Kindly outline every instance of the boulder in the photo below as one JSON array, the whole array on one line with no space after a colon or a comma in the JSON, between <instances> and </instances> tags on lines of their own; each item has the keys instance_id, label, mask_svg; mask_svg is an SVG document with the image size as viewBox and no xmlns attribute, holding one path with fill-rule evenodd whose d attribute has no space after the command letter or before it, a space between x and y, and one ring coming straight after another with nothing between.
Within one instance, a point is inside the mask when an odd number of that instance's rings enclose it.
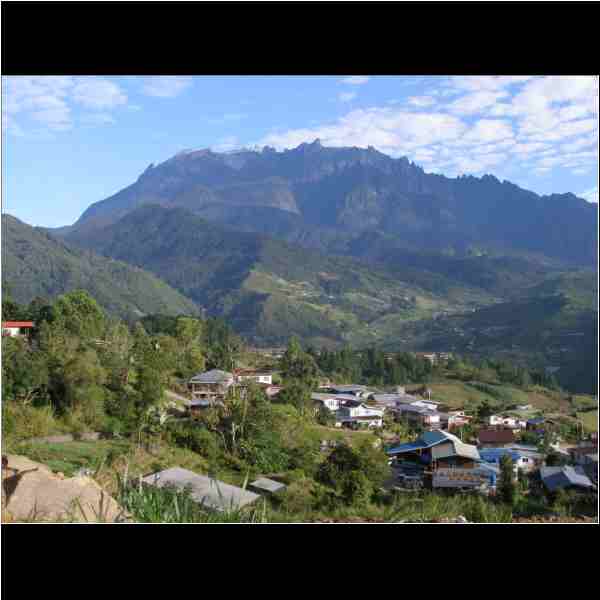
<instances>
[{"instance_id":1,"label":"boulder","mask_svg":"<svg viewBox=\"0 0 600 600\"><path fill-rule=\"evenodd\" d=\"M11 521L82 522L123 522L129 520L125 512L112 497L105 492L94 480L87 476L80 476L65 478L54 474L47 466L30 460L22 456L6 455L3 459L2 480L2 496L3 520Z\"/></svg>"}]
</instances>

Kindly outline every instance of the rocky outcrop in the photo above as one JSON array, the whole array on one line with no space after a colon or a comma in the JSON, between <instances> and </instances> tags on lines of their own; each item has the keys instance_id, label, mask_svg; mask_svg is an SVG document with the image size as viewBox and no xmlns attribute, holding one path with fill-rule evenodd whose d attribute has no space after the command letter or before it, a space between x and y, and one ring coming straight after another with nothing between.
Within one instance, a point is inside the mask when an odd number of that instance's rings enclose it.
<instances>
[{"instance_id":1,"label":"rocky outcrop","mask_svg":"<svg viewBox=\"0 0 600 600\"><path fill-rule=\"evenodd\" d=\"M7 455L3 457L2 476L2 522L34 521L39 522L127 522L128 516L113 498L109 495L89 476L78 476L66 479L61 473L55 474L45 465L32 461L25 457L14 455Z\"/></svg>"}]
</instances>

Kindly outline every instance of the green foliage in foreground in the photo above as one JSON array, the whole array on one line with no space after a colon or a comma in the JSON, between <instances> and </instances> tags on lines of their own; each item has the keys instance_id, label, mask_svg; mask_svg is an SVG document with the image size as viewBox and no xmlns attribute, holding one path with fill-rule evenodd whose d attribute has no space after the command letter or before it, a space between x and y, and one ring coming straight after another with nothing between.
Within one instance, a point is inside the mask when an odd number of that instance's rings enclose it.
<instances>
[{"instance_id":1,"label":"green foliage in foreground","mask_svg":"<svg viewBox=\"0 0 600 600\"><path fill-rule=\"evenodd\" d=\"M144 485L139 481L132 481L125 477L118 476L118 494L117 499L121 506L130 514L136 522L147 523L249 523L266 522L266 505L264 501L261 508L254 507L241 509L232 508L223 512L210 511L201 507L192 497L189 489L182 490L167 486L160 488Z\"/></svg>"}]
</instances>

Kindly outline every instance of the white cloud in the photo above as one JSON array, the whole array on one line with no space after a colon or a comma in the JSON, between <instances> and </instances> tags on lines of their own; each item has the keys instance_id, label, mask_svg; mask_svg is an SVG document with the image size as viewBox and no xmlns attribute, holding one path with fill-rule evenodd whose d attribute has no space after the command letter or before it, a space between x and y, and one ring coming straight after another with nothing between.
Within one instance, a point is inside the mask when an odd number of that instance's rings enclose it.
<instances>
[{"instance_id":1,"label":"white cloud","mask_svg":"<svg viewBox=\"0 0 600 600\"><path fill-rule=\"evenodd\" d=\"M142 87L142 93L149 96L165 98L172 98L177 96L191 86L193 82L192 77L186 76L154 76L146 79Z\"/></svg>"},{"instance_id":2,"label":"white cloud","mask_svg":"<svg viewBox=\"0 0 600 600\"><path fill-rule=\"evenodd\" d=\"M369 80L370 78L367 76L351 76L345 78L341 80L341 83L352 85L362 85L366 84Z\"/></svg>"},{"instance_id":3,"label":"white cloud","mask_svg":"<svg viewBox=\"0 0 600 600\"><path fill-rule=\"evenodd\" d=\"M448 85L458 90L474 92L499 90L513 86L516 84L522 84L532 79L532 76L459 76L448 79Z\"/></svg>"},{"instance_id":4,"label":"white cloud","mask_svg":"<svg viewBox=\"0 0 600 600\"><path fill-rule=\"evenodd\" d=\"M598 203L598 188L596 185L596 187L589 189L584 192L580 193L579 196L592 203Z\"/></svg>"},{"instance_id":5,"label":"white cloud","mask_svg":"<svg viewBox=\"0 0 600 600\"><path fill-rule=\"evenodd\" d=\"M3 77L3 122L7 127L7 132L13 135L31 137L39 140L49 132L69 131L73 126L73 114L80 105L92 110L108 110L127 103L127 97L117 84L106 79L94 77L43 76L35 77ZM96 122L110 122L106 117L97 117ZM83 122L92 117L83 117ZM40 123L45 129L39 128Z\"/></svg>"},{"instance_id":6,"label":"white cloud","mask_svg":"<svg viewBox=\"0 0 600 600\"><path fill-rule=\"evenodd\" d=\"M507 91L480 91L460 97L449 105L448 109L455 114L468 115L480 113L486 108L494 106L500 99L508 96Z\"/></svg>"},{"instance_id":7,"label":"white cloud","mask_svg":"<svg viewBox=\"0 0 600 600\"><path fill-rule=\"evenodd\" d=\"M338 95L338 99L342 102L347 102L352 101L355 97L356 99L357 93L355 92L343 92Z\"/></svg>"},{"instance_id":8,"label":"white cloud","mask_svg":"<svg viewBox=\"0 0 600 600\"><path fill-rule=\"evenodd\" d=\"M304 142L311 142L318 137L324 145L337 146L355 146L366 147L371 145L394 156L405 154L412 150L433 144L458 139L468 127L461 120L451 115L439 113L430 113L408 112L401 109L386 107L353 110L333 123L312 128L295 129L284 132L270 134L257 143L261 146L269 145L280 149L294 147Z\"/></svg>"},{"instance_id":9,"label":"white cloud","mask_svg":"<svg viewBox=\"0 0 600 600\"><path fill-rule=\"evenodd\" d=\"M436 101L432 96L419 96L417 97L409 97L407 101L411 105L418 107L428 107L434 105Z\"/></svg>"},{"instance_id":10,"label":"white cloud","mask_svg":"<svg viewBox=\"0 0 600 600\"><path fill-rule=\"evenodd\" d=\"M107 109L126 104L128 98L116 83L105 79L93 77L84 77L74 85L72 97L74 101L88 108L95 109Z\"/></svg>"},{"instance_id":11,"label":"white cloud","mask_svg":"<svg viewBox=\"0 0 600 600\"><path fill-rule=\"evenodd\" d=\"M513 130L510 122L504 120L492 119L482 119L477 121L464 137L462 141L466 143L486 143L504 140L513 137Z\"/></svg>"},{"instance_id":12,"label":"white cloud","mask_svg":"<svg viewBox=\"0 0 600 600\"><path fill-rule=\"evenodd\" d=\"M227 152L236 149L240 147L240 142L236 136L227 136L220 139L211 149L217 152Z\"/></svg>"}]
</instances>

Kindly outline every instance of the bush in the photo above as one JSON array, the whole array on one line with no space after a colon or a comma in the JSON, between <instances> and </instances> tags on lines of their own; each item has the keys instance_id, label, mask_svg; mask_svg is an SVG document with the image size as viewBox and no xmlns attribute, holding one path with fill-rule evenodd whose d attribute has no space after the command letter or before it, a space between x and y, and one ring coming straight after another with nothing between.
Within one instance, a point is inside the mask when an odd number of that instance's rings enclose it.
<instances>
[{"instance_id":1,"label":"bush","mask_svg":"<svg viewBox=\"0 0 600 600\"><path fill-rule=\"evenodd\" d=\"M19 441L37 437L44 437L55 433L61 429L55 417L53 409L49 406L38 408L14 402L4 402L2 408L2 433L9 438Z\"/></svg>"}]
</instances>

